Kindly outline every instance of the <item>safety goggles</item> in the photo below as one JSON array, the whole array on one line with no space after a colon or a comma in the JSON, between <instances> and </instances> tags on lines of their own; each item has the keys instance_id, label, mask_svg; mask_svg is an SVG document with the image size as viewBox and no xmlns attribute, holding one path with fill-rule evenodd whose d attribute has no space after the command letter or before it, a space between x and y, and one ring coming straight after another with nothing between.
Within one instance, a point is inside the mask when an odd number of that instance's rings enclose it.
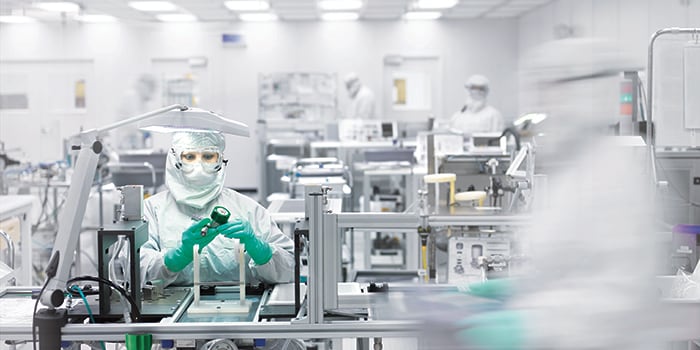
<instances>
[{"instance_id":1,"label":"safety goggles","mask_svg":"<svg viewBox=\"0 0 700 350\"><path fill-rule=\"evenodd\" d=\"M171 149L176 159L176 167L184 172L191 172L196 166L201 165L205 171L213 173L219 171L224 163L223 156L219 150L215 148L207 148L203 149L188 149L177 151L175 149Z\"/></svg>"},{"instance_id":2,"label":"safety goggles","mask_svg":"<svg viewBox=\"0 0 700 350\"><path fill-rule=\"evenodd\" d=\"M472 85L467 87L467 89L470 91L476 91L485 93L488 91L488 87L485 86Z\"/></svg>"}]
</instances>

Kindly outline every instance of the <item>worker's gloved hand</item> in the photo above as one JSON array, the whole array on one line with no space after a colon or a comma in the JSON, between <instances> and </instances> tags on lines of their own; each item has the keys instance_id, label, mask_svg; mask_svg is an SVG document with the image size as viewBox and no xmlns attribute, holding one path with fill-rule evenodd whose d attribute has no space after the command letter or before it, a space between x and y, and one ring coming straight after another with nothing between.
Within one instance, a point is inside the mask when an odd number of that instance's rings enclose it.
<instances>
[{"instance_id":1,"label":"worker's gloved hand","mask_svg":"<svg viewBox=\"0 0 700 350\"><path fill-rule=\"evenodd\" d=\"M195 244L199 245L199 252L218 235L217 230L209 229L203 237L201 231L201 230L212 221L210 218L205 218L191 226L182 233L182 239L179 247L168 250L164 256L164 262L167 268L174 272L178 272L185 268L193 259L193 248Z\"/></svg>"},{"instance_id":2,"label":"worker's gloved hand","mask_svg":"<svg viewBox=\"0 0 700 350\"><path fill-rule=\"evenodd\" d=\"M470 347L481 349L515 350L524 348L525 338L525 315L522 311L504 310L499 311L478 314L464 319L458 322L457 326L463 329L457 332L456 337Z\"/></svg>"},{"instance_id":3,"label":"worker's gloved hand","mask_svg":"<svg viewBox=\"0 0 700 350\"><path fill-rule=\"evenodd\" d=\"M498 300L504 300L512 296L514 288L514 281L511 279L492 279L484 282L471 284L463 286L458 286L458 289L462 292L476 296L486 298Z\"/></svg>"},{"instance_id":4,"label":"worker's gloved hand","mask_svg":"<svg viewBox=\"0 0 700 350\"><path fill-rule=\"evenodd\" d=\"M215 229L219 234L226 236L224 237L239 239L243 243L248 254L257 265L262 265L267 263L271 258L273 254L273 251L270 245L266 242L259 239L254 232L252 227L249 221L244 219L236 219L220 226Z\"/></svg>"}]
</instances>

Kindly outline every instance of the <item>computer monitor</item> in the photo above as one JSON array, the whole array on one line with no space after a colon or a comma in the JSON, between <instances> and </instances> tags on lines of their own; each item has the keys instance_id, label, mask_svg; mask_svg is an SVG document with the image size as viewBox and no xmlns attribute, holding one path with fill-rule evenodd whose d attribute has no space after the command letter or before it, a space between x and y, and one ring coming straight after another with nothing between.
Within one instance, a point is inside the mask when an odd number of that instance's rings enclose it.
<instances>
[{"instance_id":1,"label":"computer monitor","mask_svg":"<svg viewBox=\"0 0 700 350\"><path fill-rule=\"evenodd\" d=\"M475 133L471 135L470 140L467 145L468 152L473 153L502 154L506 153L506 137L501 137L501 133Z\"/></svg>"}]
</instances>

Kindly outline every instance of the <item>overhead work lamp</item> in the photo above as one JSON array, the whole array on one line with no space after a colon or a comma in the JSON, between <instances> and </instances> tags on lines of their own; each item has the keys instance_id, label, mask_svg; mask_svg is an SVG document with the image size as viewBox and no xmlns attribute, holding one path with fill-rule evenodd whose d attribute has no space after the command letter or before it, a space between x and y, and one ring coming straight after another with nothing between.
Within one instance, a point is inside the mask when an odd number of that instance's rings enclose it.
<instances>
[{"instance_id":1,"label":"overhead work lamp","mask_svg":"<svg viewBox=\"0 0 700 350\"><path fill-rule=\"evenodd\" d=\"M247 125L239 122L227 119L215 113L202 109L179 105L171 105L143 114L125 119L101 128L93 129L82 132L78 135L81 144L72 146L72 150L79 150L78 156L66 199L66 204L60 218L58 231L52 254L52 259L58 258L58 262L54 277L47 282L44 292L41 297L41 303L50 308L57 308L63 303L64 297L63 291L66 286L84 215L90 190L93 184L93 180L97 167L99 155L103 148L99 138L108 132L126 125L135 124L141 129L159 132L189 131L194 132L217 132L248 137L249 129Z\"/></svg>"}]
</instances>

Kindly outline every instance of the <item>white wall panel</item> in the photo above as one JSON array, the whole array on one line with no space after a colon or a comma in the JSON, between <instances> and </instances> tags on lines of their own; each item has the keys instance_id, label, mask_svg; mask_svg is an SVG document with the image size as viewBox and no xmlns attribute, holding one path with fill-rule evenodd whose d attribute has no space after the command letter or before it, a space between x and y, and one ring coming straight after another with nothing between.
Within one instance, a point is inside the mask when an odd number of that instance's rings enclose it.
<instances>
[{"instance_id":1,"label":"white wall panel","mask_svg":"<svg viewBox=\"0 0 700 350\"><path fill-rule=\"evenodd\" d=\"M91 98L98 103L91 105L86 124L101 125L113 119L123 93L141 73L149 71L152 58L208 57L207 80L202 80L200 105L244 122L255 128L257 116L257 81L259 73L286 71L316 71L337 72L341 78L346 72L355 71L381 97L382 60L385 55L427 53L440 56L443 63L442 102L444 114L450 114L462 106L465 96L463 84L469 75L479 73L487 75L492 81L491 101L511 120L517 115L518 103L517 67L518 51L517 20L442 20L438 21L314 22L237 23L192 23L162 24L131 22L108 24L75 24L0 25L0 60L78 58L93 60L96 84L91 84ZM244 171L229 171L226 184L236 187L257 187L257 139L232 138L229 142L227 155ZM239 33L246 36L246 48L224 48L221 43L221 33ZM337 92L341 109L347 101L346 92L342 89ZM5 133L15 133L11 126L3 123L0 114L0 125ZM78 126L71 126L70 130L60 129L64 136L77 132ZM7 146L34 147L28 139L25 144Z\"/></svg>"}]
</instances>

